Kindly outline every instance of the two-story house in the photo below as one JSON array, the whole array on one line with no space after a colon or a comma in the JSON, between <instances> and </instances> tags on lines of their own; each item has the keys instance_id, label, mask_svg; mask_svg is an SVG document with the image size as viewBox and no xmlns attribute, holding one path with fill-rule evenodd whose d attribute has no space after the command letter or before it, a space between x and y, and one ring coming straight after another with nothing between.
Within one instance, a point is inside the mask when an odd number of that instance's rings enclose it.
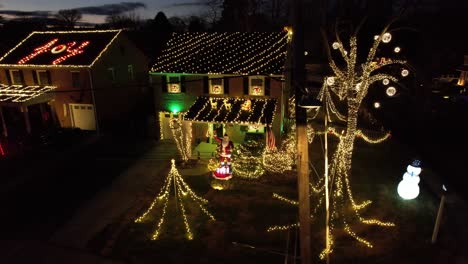
<instances>
[{"instance_id":1,"label":"two-story house","mask_svg":"<svg viewBox=\"0 0 468 264\"><path fill-rule=\"evenodd\" d=\"M137 115L144 99L149 97L147 93L148 73L147 58L126 38L121 30L95 30L91 31L59 31L33 32L0 58L0 105L1 129L4 136L15 136L34 133L54 126L111 132L120 127L128 125L133 115Z\"/></svg>"},{"instance_id":2,"label":"two-story house","mask_svg":"<svg viewBox=\"0 0 468 264\"><path fill-rule=\"evenodd\" d=\"M199 141L215 135L221 136L227 133L234 142L242 142L249 134L261 137L267 127L271 127L278 143L283 123L283 117L287 100L284 96L284 69L287 46L287 34L282 32L236 32L214 33L198 32L196 33L175 33L169 41L150 71L151 79L155 92L156 109L158 109L160 134L162 138L172 138L169 120L175 116L182 116L184 120L192 122L192 131L194 139Z\"/></svg>"}]
</instances>

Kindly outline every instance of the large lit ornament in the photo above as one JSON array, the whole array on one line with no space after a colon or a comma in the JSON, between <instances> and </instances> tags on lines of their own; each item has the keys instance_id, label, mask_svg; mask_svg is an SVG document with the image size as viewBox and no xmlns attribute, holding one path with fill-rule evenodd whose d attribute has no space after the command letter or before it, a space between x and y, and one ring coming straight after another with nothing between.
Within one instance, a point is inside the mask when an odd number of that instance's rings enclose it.
<instances>
[{"instance_id":1,"label":"large lit ornament","mask_svg":"<svg viewBox=\"0 0 468 264\"><path fill-rule=\"evenodd\" d=\"M394 48L394 52L397 53L399 53L401 50L401 48L397 46L397 47Z\"/></svg>"},{"instance_id":2,"label":"large lit ornament","mask_svg":"<svg viewBox=\"0 0 468 264\"><path fill-rule=\"evenodd\" d=\"M390 81L388 81L390 80L386 78L381 82L385 85L388 85Z\"/></svg>"},{"instance_id":3,"label":"large lit ornament","mask_svg":"<svg viewBox=\"0 0 468 264\"><path fill-rule=\"evenodd\" d=\"M327 77L326 81L327 85L331 86L332 85L335 83L335 78L333 77Z\"/></svg>"},{"instance_id":4,"label":"large lit ornament","mask_svg":"<svg viewBox=\"0 0 468 264\"><path fill-rule=\"evenodd\" d=\"M373 106L375 106L373 107L377 109L380 108L381 104L378 102L374 102Z\"/></svg>"},{"instance_id":5,"label":"large lit ornament","mask_svg":"<svg viewBox=\"0 0 468 264\"><path fill-rule=\"evenodd\" d=\"M408 200L415 199L419 194L420 190L419 185L420 179L419 175L422 170L420 166L420 160L414 160L407 168L407 172L404 173L402 181L398 184L397 191L401 198Z\"/></svg>"},{"instance_id":6,"label":"large lit ornament","mask_svg":"<svg viewBox=\"0 0 468 264\"><path fill-rule=\"evenodd\" d=\"M332 48L336 50L339 49L340 45L338 42L334 42L332 45Z\"/></svg>"},{"instance_id":7,"label":"large lit ornament","mask_svg":"<svg viewBox=\"0 0 468 264\"><path fill-rule=\"evenodd\" d=\"M387 96L391 97L395 95L397 90L396 89L395 87L391 86L387 88L386 91Z\"/></svg>"},{"instance_id":8,"label":"large lit ornament","mask_svg":"<svg viewBox=\"0 0 468 264\"><path fill-rule=\"evenodd\" d=\"M401 72L401 75L404 77L408 76L409 72L407 69L403 69Z\"/></svg>"},{"instance_id":9,"label":"large lit ornament","mask_svg":"<svg viewBox=\"0 0 468 264\"><path fill-rule=\"evenodd\" d=\"M392 35L388 32L386 33L384 33L382 37L382 42L387 43L389 43L391 41L392 37Z\"/></svg>"}]
</instances>

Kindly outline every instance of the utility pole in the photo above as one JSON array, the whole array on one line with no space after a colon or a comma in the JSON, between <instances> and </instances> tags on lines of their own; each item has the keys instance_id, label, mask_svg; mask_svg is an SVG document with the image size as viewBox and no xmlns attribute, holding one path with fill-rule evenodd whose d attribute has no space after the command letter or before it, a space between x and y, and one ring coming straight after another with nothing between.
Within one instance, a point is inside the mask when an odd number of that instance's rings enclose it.
<instances>
[{"instance_id":1,"label":"utility pole","mask_svg":"<svg viewBox=\"0 0 468 264\"><path fill-rule=\"evenodd\" d=\"M310 209L310 201L309 194L310 190L309 183L309 159L307 133L307 117L306 110L297 105L305 91L305 80L304 43L304 36L302 15L303 9L303 4L302 0L293 0L292 15L293 34L292 45L291 83L294 90L296 102L295 109L296 123L297 161L299 208L300 253L301 264L311 264L311 248Z\"/></svg>"}]
</instances>

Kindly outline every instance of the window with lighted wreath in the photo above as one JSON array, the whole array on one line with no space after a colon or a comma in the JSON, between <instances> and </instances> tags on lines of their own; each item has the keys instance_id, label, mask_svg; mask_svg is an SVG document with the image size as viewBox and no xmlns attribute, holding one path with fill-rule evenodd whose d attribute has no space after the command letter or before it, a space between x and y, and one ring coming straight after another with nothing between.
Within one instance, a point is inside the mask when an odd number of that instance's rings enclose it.
<instances>
[{"instance_id":1,"label":"window with lighted wreath","mask_svg":"<svg viewBox=\"0 0 468 264\"><path fill-rule=\"evenodd\" d=\"M249 78L249 95L256 96L264 96L265 94L265 81L264 77L256 76L252 76L250 77Z\"/></svg>"},{"instance_id":2,"label":"window with lighted wreath","mask_svg":"<svg viewBox=\"0 0 468 264\"><path fill-rule=\"evenodd\" d=\"M167 76L167 89L168 93L181 93L181 83L180 76Z\"/></svg>"},{"instance_id":3,"label":"window with lighted wreath","mask_svg":"<svg viewBox=\"0 0 468 264\"><path fill-rule=\"evenodd\" d=\"M210 94L224 94L224 82L223 78L210 78L209 81L209 88Z\"/></svg>"}]
</instances>

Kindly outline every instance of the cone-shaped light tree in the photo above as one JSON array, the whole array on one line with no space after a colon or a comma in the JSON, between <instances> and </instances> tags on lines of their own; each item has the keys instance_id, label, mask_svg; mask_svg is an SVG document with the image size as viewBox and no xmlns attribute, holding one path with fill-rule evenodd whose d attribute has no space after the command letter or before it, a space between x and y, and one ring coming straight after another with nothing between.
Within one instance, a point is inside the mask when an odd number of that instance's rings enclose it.
<instances>
[{"instance_id":1,"label":"cone-shaped light tree","mask_svg":"<svg viewBox=\"0 0 468 264\"><path fill-rule=\"evenodd\" d=\"M161 229L163 225L166 215L166 211L170 198L173 197L176 201L175 205L180 207L186 232L187 239L192 240L194 235L191 231L186 212L186 208L183 204L187 202L188 198L198 205L201 211L212 220L215 220L214 216L203 205L209 202L207 200L195 194L184 180L175 166L175 160L171 159L171 169L166 178L162 188L149 207L144 213L135 220L136 223L143 222L153 210L162 205L162 212L158 222L157 221L156 229L151 238L154 240L158 239L161 233ZM174 195L170 196L172 192Z\"/></svg>"}]
</instances>

